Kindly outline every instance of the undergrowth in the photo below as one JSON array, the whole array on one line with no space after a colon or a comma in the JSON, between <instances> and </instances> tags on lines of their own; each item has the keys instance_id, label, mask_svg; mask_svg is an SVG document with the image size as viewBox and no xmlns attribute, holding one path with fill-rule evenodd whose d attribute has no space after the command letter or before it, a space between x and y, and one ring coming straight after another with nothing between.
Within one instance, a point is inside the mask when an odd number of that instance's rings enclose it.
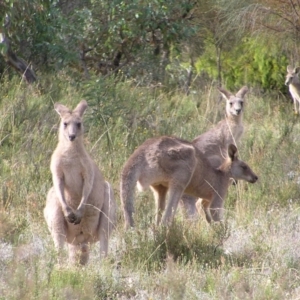
<instances>
[{"instance_id":1,"label":"undergrowth","mask_svg":"<svg viewBox=\"0 0 300 300\"><path fill-rule=\"evenodd\" d=\"M242 182L230 187L225 204L225 218L222 224L208 225L201 215L198 220L188 221L179 207L175 222L168 228L155 226L154 201L151 192L137 193L135 201L135 215L136 229L125 231L119 196L119 177L123 164L137 146L150 137L164 135L173 135L190 140L205 131L223 117L225 104L214 87L208 87L206 91L196 91L188 96L158 87L140 87L123 79L119 81L95 78L83 83L76 83L62 73L52 78L46 78L38 85L26 86L13 79L1 78L0 159L1 176L0 205L0 299L273 299L298 299L300 294L299 263L300 229L299 225L300 177L299 159L300 153L300 132L299 117L293 115L292 104L285 99L271 95L261 95L251 90L246 97L244 121L246 129L239 148L239 156L248 163L259 177L259 181L254 184ZM84 267L68 266L67 253L63 253L64 263L58 264L52 240L42 216L46 195L52 183L49 165L51 155L57 143L57 128L59 119L53 108L55 101L73 107L84 97L88 102L89 107L85 116L85 145L105 176L112 184L118 205L118 223L110 242L110 252L107 259L99 261L99 244L93 245L90 263Z\"/></svg>"}]
</instances>

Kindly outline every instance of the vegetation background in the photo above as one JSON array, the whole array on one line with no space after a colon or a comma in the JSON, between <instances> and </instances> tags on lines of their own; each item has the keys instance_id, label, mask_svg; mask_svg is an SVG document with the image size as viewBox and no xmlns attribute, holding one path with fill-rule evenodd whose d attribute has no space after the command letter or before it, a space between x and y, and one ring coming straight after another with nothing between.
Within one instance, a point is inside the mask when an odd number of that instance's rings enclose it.
<instances>
[{"instance_id":1,"label":"vegetation background","mask_svg":"<svg viewBox=\"0 0 300 300\"><path fill-rule=\"evenodd\" d=\"M0 2L0 75L0 183L0 299L281 299L300 299L300 186L300 129L299 116L294 115L292 101L284 82L287 64L295 65L299 64L300 3L296 0L232 1L186 0L121 1L117 0L52 0L8 0ZM99 262L98 244L94 246L91 259L87 267L72 267L67 264L57 265L55 249L43 217L46 193L52 184L49 166L51 155L57 143L57 128L59 119L53 108L55 101L73 107L84 97L88 102L89 108L85 117L85 144L107 179L112 183L119 206L119 175L124 163L136 147L148 138L161 135L172 135L191 140L215 124L224 116L225 105L216 89L221 85L235 93L243 84L250 88L246 101L244 122L246 130L239 149L240 157L247 162L259 176L259 182L253 185L242 182L230 188L226 202L226 215L223 226L209 226L200 215L197 221L187 221L180 208L175 221L167 231L154 225L154 202L151 193L146 192L136 195L136 229L129 232L124 232L122 212L119 208L117 227L111 240L109 258Z\"/></svg>"}]
</instances>

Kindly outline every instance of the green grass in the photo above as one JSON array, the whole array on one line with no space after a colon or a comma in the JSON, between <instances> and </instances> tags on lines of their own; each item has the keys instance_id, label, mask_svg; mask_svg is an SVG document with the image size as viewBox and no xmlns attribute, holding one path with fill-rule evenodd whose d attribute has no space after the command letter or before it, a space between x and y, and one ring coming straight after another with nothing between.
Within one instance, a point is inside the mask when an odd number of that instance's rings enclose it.
<instances>
[{"instance_id":1,"label":"green grass","mask_svg":"<svg viewBox=\"0 0 300 300\"><path fill-rule=\"evenodd\" d=\"M75 83L62 73L53 78L46 78L37 86L27 87L14 78L1 80L0 121L0 178L1 182L0 199L0 299L273 299L297 299L300 295L300 254L300 207L300 169L299 165L300 149L300 118L294 115L292 104L285 99L272 95L261 95L250 92L247 96L244 120L246 130L239 149L240 155L260 177L254 185L242 182L235 186L230 187L225 206L226 211L224 223L209 226L201 216L196 222L187 221L179 209L175 221L169 229L154 226L154 203L152 194L148 191L136 195L135 229L125 233L119 195L119 176L123 165L134 149L148 138L165 134L178 136L190 140L208 129L224 115L225 102L218 102L219 96L215 88L199 91L189 96L156 88L139 87L130 82L93 79L86 83ZM89 264L84 267L70 266L66 263L57 264L57 256L42 213L47 192L52 184L49 166L51 155L57 143L57 126L60 119L52 107L56 101L74 107L83 97L90 103L85 118L85 145L107 179L112 183L119 208L117 227L111 239L109 257L103 261L99 260L99 244L93 246ZM65 250L62 258L68 258Z\"/></svg>"}]
</instances>

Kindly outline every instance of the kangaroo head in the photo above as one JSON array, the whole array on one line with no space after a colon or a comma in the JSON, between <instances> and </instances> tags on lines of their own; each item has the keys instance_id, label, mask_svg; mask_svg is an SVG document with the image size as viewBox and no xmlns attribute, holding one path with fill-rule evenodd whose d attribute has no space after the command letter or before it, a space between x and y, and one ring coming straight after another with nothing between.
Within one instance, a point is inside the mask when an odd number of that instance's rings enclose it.
<instances>
[{"instance_id":1,"label":"kangaroo head","mask_svg":"<svg viewBox=\"0 0 300 300\"><path fill-rule=\"evenodd\" d=\"M244 98L245 94L249 91L248 90L247 86L243 86L235 95L223 88L218 88L218 89L223 97L226 101L226 113L228 117L233 116L237 116L241 114L243 110Z\"/></svg>"},{"instance_id":2,"label":"kangaroo head","mask_svg":"<svg viewBox=\"0 0 300 300\"><path fill-rule=\"evenodd\" d=\"M77 138L81 136L82 136L83 132L82 117L87 107L87 102L83 99L76 107L73 111L69 109L65 106L59 103L55 103L54 108L61 118L59 133L60 133L60 139L62 139L67 140L72 142Z\"/></svg>"},{"instance_id":3,"label":"kangaroo head","mask_svg":"<svg viewBox=\"0 0 300 300\"><path fill-rule=\"evenodd\" d=\"M293 68L292 66L288 65L287 68L287 73L285 82L285 86L286 84L287 86L292 83L296 81L299 81L298 74L300 71L300 67Z\"/></svg>"},{"instance_id":4,"label":"kangaroo head","mask_svg":"<svg viewBox=\"0 0 300 300\"><path fill-rule=\"evenodd\" d=\"M236 146L232 144L230 144L228 148L228 154L229 158L231 161L231 176L236 180L244 180L251 183L255 183L258 179L257 175L253 172L251 168L244 162L238 159L238 155Z\"/></svg>"}]
</instances>

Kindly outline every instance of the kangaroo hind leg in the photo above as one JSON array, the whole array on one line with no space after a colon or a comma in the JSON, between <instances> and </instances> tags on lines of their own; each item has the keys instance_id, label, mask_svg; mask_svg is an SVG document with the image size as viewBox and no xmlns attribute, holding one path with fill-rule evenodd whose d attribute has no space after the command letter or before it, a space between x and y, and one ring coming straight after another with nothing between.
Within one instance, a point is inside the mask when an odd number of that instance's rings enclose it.
<instances>
[{"instance_id":1,"label":"kangaroo hind leg","mask_svg":"<svg viewBox=\"0 0 300 300\"><path fill-rule=\"evenodd\" d=\"M188 219L193 220L197 219L199 215L198 212L196 204L198 199L196 197L185 194L184 194L180 202L182 208L184 213Z\"/></svg>"},{"instance_id":2,"label":"kangaroo hind leg","mask_svg":"<svg viewBox=\"0 0 300 300\"><path fill-rule=\"evenodd\" d=\"M70 263L74 265L79 263L81 265L86 265L89 259L89 245L86 243L82 243L84 244L73 245L75 244L68 244L69 255L69 259Z\"/></svg>"},{"instance_id":3,"label":"kangaroo hind leg","mask_svg":"<svg viewBox=\"0 0 300 300\"><path fill-rule=\"evenodd\" d=\"M196 203L196 208L197 206L198 213L203 215L203 211L205 216L205 217L208 223L211 223L212 219L210 212L210 207L211 201L206 199L202 199L200 198Z\"/></svg>"},{"instance_id":4,"label":"kangaroo hind leg","mask_svg":"<svg viewBox=\"0 0 300 300\"><path fill-rule=\"evenodd\" d=\"M165 209L166 203L166 197L168 189L168 188L162 185L153 185L155 186L151 186L151 191L152 189L155 198L156 204L156 223L158 226L161 221L162 215Z\"/></svg>"},{"instance_id":5,"label":"kangaroo hind leg","mask_svg":"<svg viewBox=\"0 0 300 300\"><path fill-rule=\"evenodd\" d=\"M180 200L183 194L184 190L184 189L182 186L178 185L172 185L169 187L168 194L168 201L166 209L164 215L163 214L162 224L166 225L170 224L173 220L178 206Z\"/></svg>"},{"instance_id":6,"label":"kangaroo hind leg","mask_svg":"<svg viewBox=\"0 0 300 300\"><path fill-rule=\"evenodd\" d=\"M219 196L216 195L213 199L210 205L209 209L211 217L213 221L217 222L221 221L224 213L224 204L223 199Z\"/></svg>"},{"instance_id":7,"label":"kangaroo hind leg","mask_svg":"<svg viewBox=\"0 0 300 300\"><path fill-rule=\"evenodd\" d=\"M67 223L64 216L60 204L59 206L59 201L56 196L55 192L53 188L51 188L47 196L46 207L45 205L44 212L44 217L46 221L49 230L53 239L55 247L58 251L62 250L63 247L66 240L67 230Z\"/></svg>"}]
</instances>

